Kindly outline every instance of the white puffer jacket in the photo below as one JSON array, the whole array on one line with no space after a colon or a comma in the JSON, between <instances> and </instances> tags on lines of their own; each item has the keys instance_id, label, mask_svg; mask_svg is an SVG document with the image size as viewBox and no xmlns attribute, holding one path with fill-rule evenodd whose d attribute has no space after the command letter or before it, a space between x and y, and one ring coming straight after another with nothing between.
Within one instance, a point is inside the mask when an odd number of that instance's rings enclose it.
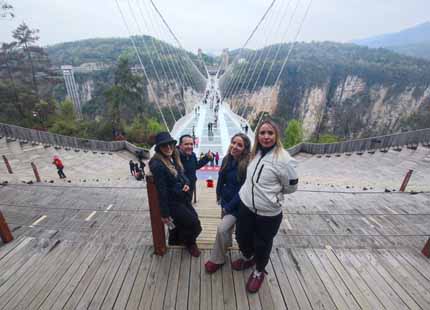
<instances>
[{"instance_id":1,"label":"white puffer jacket","mask_svg":"<svg viewBox=\"0 0 430 310\"><path fill-rule=\"evenodd\" d=\"M298 176L296 171L297 161L290 156L288 152L284 149L278 156L274 152L274 148L263 156L261 150L250 163L247 169L247 178L239 193L240 198L244 205L248 207L253 212L263 216L276 216L282 212L282 203L284 199L284 194L290 194L297 190L298 184Z\"/></svg>"}]
</instances>

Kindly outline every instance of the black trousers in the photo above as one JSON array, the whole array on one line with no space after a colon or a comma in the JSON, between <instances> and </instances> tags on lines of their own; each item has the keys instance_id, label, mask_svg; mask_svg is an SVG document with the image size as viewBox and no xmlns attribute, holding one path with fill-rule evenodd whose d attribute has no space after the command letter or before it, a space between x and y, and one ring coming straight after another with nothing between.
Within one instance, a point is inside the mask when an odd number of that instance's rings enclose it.
<instances>
[{"instance_id":1,"label":"black trousers","mask_svg":"<svg viewBox=\"0 0 430 310\"><path fill-rule=\"evenodd\" d=\"M202 230L201 224L199 220L198 215L191 203L186 203L184 204L180 204L175 207L170 209L170 216L172 217L175 229L169 231L169 245L177 245L182 244L188 246L195 244L198 237Z\"/></svg>"},{"instance_id":2,"label":"black trousers","mask_svg":"<svg viewBox=\"0 0 430 310\"><path fill-rule=\"evenodd\" d=\"M273 243L273 240L279 229L282 219L282 213L276 216L262 216L254 213L247 207L241 203L239 209L238 219L236 225L236 239L239 245L240 250L245 257L250 258L253 256L256 262L256 267L257 271L261 272L265 271L265 268L269 261Z\"/></svg>"},{"instance_id":3,"label":"black trousers","mask_svg":"<svg viewBox=\"0 0 430 310\"><path fill-rule=\"evenodd\" d=\"M60 178L66 178L66 176L63 171L63 168L57 168L58 171L57 171Z\"/></svg>"}]
</instances>

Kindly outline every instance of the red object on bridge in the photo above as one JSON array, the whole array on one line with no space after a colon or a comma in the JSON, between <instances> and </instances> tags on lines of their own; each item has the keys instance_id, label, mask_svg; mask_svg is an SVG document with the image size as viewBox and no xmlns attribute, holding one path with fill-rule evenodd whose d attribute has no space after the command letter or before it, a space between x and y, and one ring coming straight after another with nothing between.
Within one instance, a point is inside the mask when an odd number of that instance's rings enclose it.
<instances>
[{"instance_id":1,"label":"red object on bridge","mask_svg":"<svg viewBox=\"0 0 430 310\"><path fill-rule=\"evenodd\" d=\"M208 179L207 181L206 179L207 185L208 188L213 188L214 187L214 183L212 179Z\"/></svg>"}]
</instances>

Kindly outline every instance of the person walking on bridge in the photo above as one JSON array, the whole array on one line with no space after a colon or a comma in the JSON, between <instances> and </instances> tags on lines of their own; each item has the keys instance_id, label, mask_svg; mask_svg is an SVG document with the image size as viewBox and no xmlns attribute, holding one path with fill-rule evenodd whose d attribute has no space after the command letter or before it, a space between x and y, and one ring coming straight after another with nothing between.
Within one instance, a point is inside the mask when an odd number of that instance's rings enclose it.
<instances>
[{"instance_id":1,"label":"person walking on bridge","mask_svg":"<svg viewBox=\"0 0 430 310\"><path fill-rule=\"evenodd\" d=\"M53 157L53 164L56 166L58 175L59 175L60 179L66 178L66 176L63 171L64 167L64 166L60 158L57 155Z\"/></svg>"},{"instance_id":2,"label":"person walking on bridge","mask_svg":"<svg viewBox=\"0 0 430 310\"><path fill-rule=\"evenodd\" d=\"M202 230L198 215L193 207L191 203L191 193L190 182L184 173L184 169L178 151L175 146L176 142L168 132L161 132L156 135L156 142L155 153L148 164L153 175L159 198L159 206L163 223L169 226L169 228L174 228L177 235L178 243L184 244L191 255L197 257L201 254L197 246L196 239Z\"/></svg>"},{"instance_id":3,"label":"person walking on bridge","mask_svg":"<svg viewBox=\"0 0 430 310\"><path fill-rule=\"evenodd\" d=\"M205 264L205 268L208 273L213 273L219 269L225 262L225 256L228 249L232 244L232 236L235 223L237 219L240 202L239 191L246 178L246 172L250 157L251 143L248 137L242 133L238 133L233 136L231 140L227 155L223 159L221 168L219 172L216 190L217 201L221 208L221 212L222 222L218 225L216 239L210 258Z\"/></svg>"},{"instance_id":4,"label":"person walking on bridge","mask_svg":"<svg viewBox=\"0 0 430 310\"><path fill-rule=\"evenodd\" d=\"M242 257L232 262L232 268L236 270L243 270L251 267L256 263L256 269L251 274L247 282L246 288L248 292L255 293L259 290L264 280L266 272L265 268L269 260L273 242L282 221L282 204L284 200L284 194L289 194L297 190L298 182L298 176L295 169L297 163L282 146L279 129L275 123L268 119L262 122L256 130L255 139L251 154L251 161L248 167L246 180L239 193L241 203L240 203L236 228L236 237Z\"/></svg>"}]
</instances>

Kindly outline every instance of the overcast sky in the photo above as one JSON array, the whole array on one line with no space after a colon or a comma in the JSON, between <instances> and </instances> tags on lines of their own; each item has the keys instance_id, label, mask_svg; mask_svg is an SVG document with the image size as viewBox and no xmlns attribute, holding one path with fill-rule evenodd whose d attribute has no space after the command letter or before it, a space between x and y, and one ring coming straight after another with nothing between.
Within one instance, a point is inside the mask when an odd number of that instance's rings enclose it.
<instances>
[{"instance_id":1,"label":"overcast sky","mask_svg":"<svg viewBox=\"0 0 430 310\"><path fill-rule=\"evenodd\" d=\"M305 41L318 41L329 40L343 42L389 32L395 32L430 20L430 0L314 0L298 40ZM218 51L226 47L232 49L242 45L272 0L154 0L185 48L194 52L200 47L206 51ZM44 45L87 38L128 36L114 0L8 0L15 8L15 20L0 20L0 42L12 41L11 32L23 20L32 28L40 29L40 42ZM288 4L291 12L297 0L277 0L277 8L272 14L272 20L281 19L283 9L288 13ZM148 0L131 0L134 14L138 12L137 1L140 1L140 7L150 26L151 16L145 6ZM118 0L129 22L133 24L126 0ZM304 15L307 0L301 0L299 6L299 13ZM137 26L131 26L134 34L138 32ZM264 38L264 26L259 37ZM265 28L275 28L268 23ZM298 17L295 24L298 25L300 19ZM283 17L286 25L288 19Z\"/></svg>"}]
</instances>

